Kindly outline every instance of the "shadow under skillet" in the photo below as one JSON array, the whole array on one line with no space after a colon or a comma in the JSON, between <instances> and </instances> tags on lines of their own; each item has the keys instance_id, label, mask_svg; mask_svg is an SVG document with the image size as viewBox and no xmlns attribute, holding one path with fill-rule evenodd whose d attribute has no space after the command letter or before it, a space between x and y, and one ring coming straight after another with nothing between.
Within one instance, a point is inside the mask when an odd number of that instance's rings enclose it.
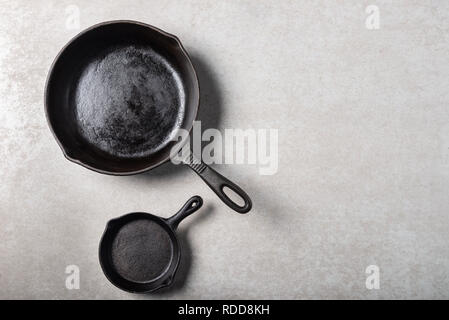
<instances>
[{"instance_id":1,"label":"shadow under skillet","mask_svg":"<svg viewBox=\"0 0 449 320\"><path fill-rule=\"evenodd\" d=\"M219 87L219 80L215 71L213 68L211 61L207 61L206 58L196 54L192 54L190 57L197 73L200 85L200 105L197 120L201 121L202 132L210 128L219 129L222 114L223 102L221 91ZM203 145L209 143L203 141Z\"/></svg>"}]
</instances>

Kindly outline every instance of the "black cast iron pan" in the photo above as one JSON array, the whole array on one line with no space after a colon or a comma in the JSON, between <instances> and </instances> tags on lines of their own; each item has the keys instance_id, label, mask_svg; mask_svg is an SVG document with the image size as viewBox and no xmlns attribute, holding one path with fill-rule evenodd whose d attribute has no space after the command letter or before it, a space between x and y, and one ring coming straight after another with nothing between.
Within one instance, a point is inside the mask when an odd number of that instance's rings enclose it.
<instances>
[{"instance_id":1,"label":"black cast iron pan","mask_svg":"<svg viewBox=\"0 0 449 320\"><path fill-rule=\"evenodd\" d=\"M115 286L126 291L136 293L147 293L169 285L172 283L179 264L181 252L175 232L178 225L182 220L196 211L203 205L202 197L194 196L174 215L167 219L141 212L130 213L109 221L100 242L99 251L100 264L105 275Z\"/></svg>"},{"instance_id":2,"label":"black cast iron pan","mask_svg":"<svg viewBox=\"0 0 449 320\"><path fill-rule=\"evenodd\" d=\"M63 48L56 58L49 72L45 92L45 106L48 123L66 158L85 167L101 173L116 175L129 175L147 171L169 160L171 148L180 146L188 140L185 136L180 143L172 140L181 129L191 131L199 106L199 85L196 73L188 55L178 38L149 25L132 21L112 21L96 25L80 33ZM228 206L240 213L248 212L252 205L250 198L242 189L191 155L185 161L212 189ZM226 186L243 198L244 205L238 205L223 191Z\"/></svg>"}]
</instances>

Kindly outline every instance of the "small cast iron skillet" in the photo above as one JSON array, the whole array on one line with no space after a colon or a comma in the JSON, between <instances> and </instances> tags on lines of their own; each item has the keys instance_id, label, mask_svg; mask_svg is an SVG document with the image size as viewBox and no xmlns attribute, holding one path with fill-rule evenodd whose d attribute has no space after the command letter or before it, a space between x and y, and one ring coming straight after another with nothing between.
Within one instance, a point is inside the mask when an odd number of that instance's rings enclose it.
<instances>
[{"instance_id":1,"label":"small cast iron skillet","mask_svg":"<svg viewBox=\"0 0 449 320\"><path fill-rule=\"evenodd\" d=\"M185 134L178 142L173 140L181 130L191 131L199 106L199 85L197 75L189 57L178 38L147 24L131 21L112 21L98 24L78 34L58 54L49 72L45 90L45 107L47 119L52 132L67 159L97 172L115 175L129 175L147 171L169 160L172 148L178 149L189 140ZM230 208L240 213L250 212L252 204L248 195L238 186L192 156L183 161L190 166ZM244 201L243 206L236 203L223 191L226 187L238 194Z\"/></svg>"},{"instance_id":2,"label":"small cast iron skillet","mask_svg":"<svg viewBox=\"0 0 449 320\"><path fill-rule=\"evenodd\" d=\"M104 273L111 283L123 290L135 293L148 293L171 284L173 280L179 264L181 252L175 231L179 223L185 218L199 209L203 203L202 197L194 196L174 215L167 219L146 213L139 212L131 213L109 221L102 237L99 248L99 254L100 264Z\"/></svg>"}]
</instances>

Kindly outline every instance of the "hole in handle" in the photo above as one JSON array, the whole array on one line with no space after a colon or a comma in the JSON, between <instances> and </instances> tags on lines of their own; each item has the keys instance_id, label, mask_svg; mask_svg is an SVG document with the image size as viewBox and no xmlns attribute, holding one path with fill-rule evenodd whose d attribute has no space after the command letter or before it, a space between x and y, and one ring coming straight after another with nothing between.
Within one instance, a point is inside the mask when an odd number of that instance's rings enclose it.
<instances>
[{"instance_id":1,"label":"hole in handle","mask_svg":"<svg viewBox=\"0 0 449 320\"><path fill-rule=\"evenodd\" d=\"M245 205L245 200L237 193L231 188L225 185L222 188L223 193L233 202L237 205L237 206L242 207Z\"/></svg>"},{"instance_id":2,"label":"hole in handle","mask_svg":"<svg viewBox=\"0 0 449 320\"><path fill-rule=\"evenodd\" d=\"M191 198L185 206L184 213L184 214L188 214L187 215L192 213L199 209L202 205L203 201L201 197L197 196L195 196Z\"/></svg>"}]
</instances>

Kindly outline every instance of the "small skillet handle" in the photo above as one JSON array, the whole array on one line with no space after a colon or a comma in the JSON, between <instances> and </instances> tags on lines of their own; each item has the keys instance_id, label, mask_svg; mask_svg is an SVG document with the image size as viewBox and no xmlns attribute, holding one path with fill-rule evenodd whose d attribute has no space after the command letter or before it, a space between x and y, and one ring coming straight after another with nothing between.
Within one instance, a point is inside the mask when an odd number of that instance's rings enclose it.
<instances>
[{"instance_id":1,"label":"small skillet handle","mask_svg":"<svg viewBox=\"0 0 449 320\"><path fill-rule=\"evenodd\" d=\"M242 214L246 213L250 211L252 207L252 202L248 195L237 185L208 166L204 163L196 158L192 153L188 158L184 160L185 165L186 164L202 178L206 183L218 196L222 201L232 209ZM240 206L227 196L223 189L226 187L230 189L243 199L245 205Z\"/></svg>"},{"instance_id":2,"label":"small skillet handle","mask_svg":"<svg viewBox=\"0 0 449 320\"><path fill-rule=\"evenodd\" d=\"M166 221L170 226L175 231L181 221L188 216L195 212L201 207L203 203L203 199L199 196L194 196L189 199L179 211L174 215L166 220Z\"/></svg>"}]
</instances>

